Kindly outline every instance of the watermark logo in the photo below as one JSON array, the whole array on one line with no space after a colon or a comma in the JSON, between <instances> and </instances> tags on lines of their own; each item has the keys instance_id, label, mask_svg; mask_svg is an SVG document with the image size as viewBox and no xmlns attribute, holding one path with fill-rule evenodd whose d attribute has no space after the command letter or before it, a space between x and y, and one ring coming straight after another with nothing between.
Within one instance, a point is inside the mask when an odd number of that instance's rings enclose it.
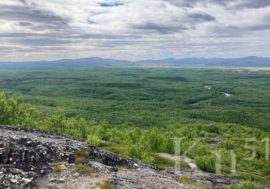
<instances>
[{"instance_id":1,"label":"watermark logo","mask_svg":"<svg viewBox=\"0 0 270 189\"><path fill-rule=\"evenodd\" d=\"M240 161L242 160L247 161L254 161L257 157L258 159L258 154L259 154L257 150L258 145L260 144L260 146L264 146L264 156L266 157L260 157L261 159L265 159L266 161L270 161L270 142L269 138L264 138L263 140L259 140L255 138L246 138L244 142L243 143L242 149L243 149L247 157L243 157L241 156L243 159L238 159L236 151L233 149L227 150L226 152L220 150L219 151L217 147L216 150L210 150L209 152L214 155L215 159L215 166L214 164L216 174L221 174L222 172L222 162L224 154L225 153L230 156L230 167L228 167L232 176L237 174L237 160ZM202 142L202 138L198 138L193 141L192 145L191 145L187 148L185 148L185 152L182 148L182 143L185 138L174 138L175 152L175 173L181 173L181 160L185 161L186 158L188 153L192 151L196 146Z\"/></svg>"}]
</instances>

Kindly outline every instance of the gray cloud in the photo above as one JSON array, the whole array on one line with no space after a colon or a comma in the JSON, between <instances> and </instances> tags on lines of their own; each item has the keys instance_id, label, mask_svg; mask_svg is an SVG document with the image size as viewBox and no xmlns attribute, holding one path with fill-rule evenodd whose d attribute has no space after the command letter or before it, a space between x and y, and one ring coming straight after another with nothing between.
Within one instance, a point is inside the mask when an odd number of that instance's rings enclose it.
<instances>
[{"instance_id":1,"label":"gray cloud","mask_svg":"<svg viewBox=\"0 0 270 189\"><path fill-rule=\"evenodd\" d=\"M57 39L41 38L21 38L19 39L14 39L8 40L12 43L13 42L17 44L18 44L18 43L23 45L40 46L51 46L65 44L71 43L71 41L69 40Z\"/></svg>"},{"instance_id":2,"label":"gray cloud","mask_svg":"<svg viewBox=\"0 0 270 189\"><path fill-rule=\"evenodd\" d=\"M184 30L188 30L187 29L185 26L177 25L177 23L170 25L164 25L153 23L143 23L145 24L138 25L134 25L133 28L136 29L142 30L146 30L159 33L161 34L165 34L174 33L180 32Z\"/></svg>"},{"instance_id":3,"label":"gray cloud","mask_svg":"<svg viewBox=\"0 0 270 189\"><path fill-rule=\"evenodd\" d=\"M261 8L265 7L270 6L270 1L268 0L243 0L237 5L236 6L236 7L240 7L253 8Z\"/></svg>"},{"instance_id":4,"label":"gray cloud","mask_svg":"<svg viewBox=\"0 0 270 189\"><path fill-rule=\"evenodd\" d=\"M181 7L193 7L199 4L203 4L205 5L210 4L214 4L212 3L224 6L226 6L230 0L187 0L189 1L185 0L164 0L164 2L167 2L173 5Z\"/></svg>"},{"instance_id":5,"label":"gray cloud","mask_svg":"<svg viewBox=\"0 0 270 189\"><path fill-rule=\"evenodd\" d=\"M27 23L29 24L27 26L33 25L33 23L38 25L47 27L60 28L67 27L68 25L68 19L58 16L55 14L49 11L45 10L43 10L32 5L14 6L9 6L5 5L7 6L0 6L1 11L0 12L0 19L2 19L8 21L17 21L20 23L18 24Z\"/></svg>"},{"instance_id":6,"label":"gray cloud","mask_svg":"<svg viewBox=\"0 0 270 189\"><path fill-rule=\"evenodd\" d=\"M131 26L135 29L150 31L155 32L161 34L180 33L186 30L191 29L195 29L197 25L202 23L207 22L215 21L217 19L215 17L209 14L205 13L195 12L196 13L191 13L182 18L175 17L171 18L171 20L166 23L162 23L156 22L157 23L149 22L143 23Z\"/></svg>"},{"instance_id":7,"label":"gray cloud","mask_svg":"<svg viewBox=\"0 0 270 189\"><path fill-rule=\"evenodd\" d=\"M144 58L157 58L195 56L222 56L269 55L270 41L269 31L270 27L270 0L264 0L183 0L124 0L120 1L116 0L105 1L101 0L92 1L86 0L63 1L45 0L16 0L11 3L0 2L0 46L1 60L20 59L45 59L72 58L92 56L103 56L117 58L137 59Z\"/></svg>"},{"instance_id":8,"label":"gray cloud","mask_svg":"<svg viewBox=\"0 0 270 189\"><path fill-rule=\"evenodd\" d=\"M182 0L163 0L176 6L185 7L193 7L200 4L208 5L210 4L214 4L227 7L228 8L260 8L270 6L270 1L268 0L188 0L190 1Z\"/></svg>"},{"instance_id":9,"label":"gray cloud","mask_svg":"<svg viewBox=\"0 0 270 189\"><path fill-rule=\"evenodd\" d=\"M20 0L18 1L25 5L27 5L27 3L28 5L27 0Z\"/></svg>"},{"instance_id":10,"label":"gray cloud","mask_svg":"<svg viewBox=\"0 0 270 189\"><path fill-rule=\"evenodd\" d=\"M32 26L33 26L33 24L29 22L19 22L18 24L21 26L25 27Z\"/></svg>"},{"instance_id":11,"label":"gray cloud","mask_svg":"<svg viewBox=\"0 0 270 189\"><path fill-rule=\"evenodd\" d=\"M209 14L205 13L191 13L193 14L189 14L188 17L194 22L206 22L215 21L216 19L215 17Z\"/></svg>"}]
</instances>

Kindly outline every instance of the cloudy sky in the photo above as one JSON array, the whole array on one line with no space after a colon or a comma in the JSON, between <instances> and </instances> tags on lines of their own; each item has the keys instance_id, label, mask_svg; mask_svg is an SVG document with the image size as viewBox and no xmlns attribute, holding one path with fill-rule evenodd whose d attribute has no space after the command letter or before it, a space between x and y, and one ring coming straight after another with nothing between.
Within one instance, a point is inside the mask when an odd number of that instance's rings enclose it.
<instances>
[{"instance_id":1,"label":"cloudy sky","mask_svg":"<svg viewBox=\"0 0 270 189\"><path fill-rule=\"evenodd\" d=\"M155 59L171 57L237 57L253 55L262 56L270 56L270 0L0 0L0 61L31 60L47 60L67 58L92 57L116 58L133 60L150 58Z\"/></svg>"}]
</instances>

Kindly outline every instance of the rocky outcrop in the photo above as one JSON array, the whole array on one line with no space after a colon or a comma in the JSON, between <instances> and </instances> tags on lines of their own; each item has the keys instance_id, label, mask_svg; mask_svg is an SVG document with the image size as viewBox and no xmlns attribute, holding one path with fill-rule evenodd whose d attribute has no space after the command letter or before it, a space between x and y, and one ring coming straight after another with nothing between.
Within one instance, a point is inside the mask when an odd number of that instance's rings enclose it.
<instances>
[{"instance_id":1,"label":"rocky outcrop","mask_svg":"<svg viewBox=\"0 0 270 189\"><path fill-rule=\"evenodd\" d=\"M153 167L139 160L128 158L112 153L108 152L79 140L70 138L55 134L32 129L28 129L9 126L0 126L0 189L15 189L32 188L39 185L41 188L68 189L81 189L98 188L102 182L109 182L115 188L143 189L146 188L166 188L185 189L198 188L195 186L189 186L179 183L180 177L188 177L191 182L199 183L204 188L216 188L220 189L238 181L219 175L200 172L181 172L181 174L175 173L173 168L169 168L162 171L158 171ZM78 151L88 151L78 166Z\"/></svg>"},{"instance_id":2,"label":"rocky outcrop","mask_svg":"<svg viewBox=\"0 0 270 189\"><path fill-rule=\"evenodd\" d=\"M145 167L150 168L152 167L138 160L127 158L105 151L81 141L46 132L42 132L34 129L24 129L16 127L6 126L0 126L0 188L31 188L35 183L36 179L48 174L52 172L52 162L63 161L73 164L75 160L75 152L79 150L86 149L90 152L86 160L96 166L102 168L106 167L107 170L109 166L111 171L116 170L112 167L123 166L130 168L136 168Z\"/></svg>"}]
</instances>

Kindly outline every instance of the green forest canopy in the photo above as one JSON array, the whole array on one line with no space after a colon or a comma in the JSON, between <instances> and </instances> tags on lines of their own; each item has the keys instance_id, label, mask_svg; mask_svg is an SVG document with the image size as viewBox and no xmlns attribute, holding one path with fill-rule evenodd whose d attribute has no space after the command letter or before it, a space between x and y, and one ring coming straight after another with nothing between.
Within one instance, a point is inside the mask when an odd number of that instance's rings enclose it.
<instances>
[{"instance_id":1,"label":"green forest canopy","mask_svg":"<svg viewBox=\"0 0 270 189\"><path fill-rule=\"evenodd\" d=\"M184 152L198 137L202 140L187 154L190 158L194 159L199 167L205 171L214 172L215 155L211 152L219 150L222 154L222 171L227 174L231 163L230 151L233 150L237 156L237 167L240 172L265 176L269 176L270 165L267 159L264 139L269 138L270 119L269 115L270 103L269 83L270 75L264 72L239 72L231 70L199 69L163 69L129 68L80 68L68 69L62 67L54 69L49 68L37 70L33 68L22 69L2 69L0 76L0 89L17 94L20 98L4 92L0 94L0 124L22 125L85 139L90 143L98 145L110 150L129 156L143 159L151 163L160 163L155 153L159 152L174 153L174 137L183 138L182 145ZM245 160L252 152L244 147L246 138L257 138L251 145L255 146L257 152L255 160L251 161ZM252 174L244 177L252 177Z\"/></svg>"}]
</instances>

